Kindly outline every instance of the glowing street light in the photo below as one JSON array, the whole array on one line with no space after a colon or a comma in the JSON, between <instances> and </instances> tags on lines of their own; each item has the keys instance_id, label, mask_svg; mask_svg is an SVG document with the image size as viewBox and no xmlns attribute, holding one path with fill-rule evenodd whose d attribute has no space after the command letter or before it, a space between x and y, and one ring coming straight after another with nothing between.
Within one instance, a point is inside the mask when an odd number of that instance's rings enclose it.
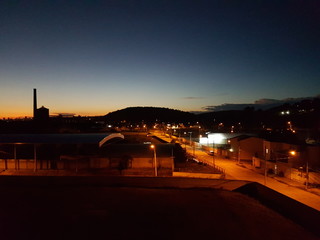
<instances>
[{"instance_id":1,"label":"glowing street light","mask_svg":"<svg viewBox=\"0 0 320 240\"><path fill-rule=\"evenodd\" d=\"M306 164L306 176L305 174L306 182L305 180L306 189L308 189L309 181L309 164L307 159ZM292 150L289 152L292 157L296 156L296 153L298 153L294 150Z\"/></svg>"},{"instance_id":2,"label":"glowing street light","mask_svg":"<svg viewBox=\"0 0 320 240\"><path fill-rule=\"evenodd\" d=\"M290 150L290 154L293 156L297 155L296 154L296 151L292 150L291 152Z\"/></svg>"},{"instance_id":3,"label":"glowing street light","mask_svg":"<svg viewBox=\"0 0 320 240\"><path fill-rule=\"evenodd\" d=\"M152 144L150 147L152 150L153 148L154 154L154 168L155 176L159 175L157 173L157 160L156 153L156 149L155 145Z\"/></svg>"}]
</instances>

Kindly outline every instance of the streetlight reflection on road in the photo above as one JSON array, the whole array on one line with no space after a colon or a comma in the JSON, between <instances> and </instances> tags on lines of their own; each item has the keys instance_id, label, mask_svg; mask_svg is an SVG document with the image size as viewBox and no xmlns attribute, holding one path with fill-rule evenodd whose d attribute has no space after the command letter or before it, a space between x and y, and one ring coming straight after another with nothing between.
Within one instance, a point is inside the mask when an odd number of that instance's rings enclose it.
<instances>
[{"instance_id":1,"label":"streetlight reflection on road","mask_svg":"<svg viewBox=\"0 0 320 240\"><path fill-rule=\"evenodd\" d=\"M157 160L156 153L156 149L155 145L152 144L150 147L152 150L153 148L154 154L154 168L155 176L159 175L157 173Z\"/></svg>"}]
</instances>

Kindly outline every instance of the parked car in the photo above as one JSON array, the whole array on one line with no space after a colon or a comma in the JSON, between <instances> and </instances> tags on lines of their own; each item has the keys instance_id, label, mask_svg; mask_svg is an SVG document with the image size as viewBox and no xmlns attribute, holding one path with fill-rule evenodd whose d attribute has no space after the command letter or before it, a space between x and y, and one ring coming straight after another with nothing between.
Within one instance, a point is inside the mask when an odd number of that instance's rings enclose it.
<instances>
[{"instance_id":1,"label":"parked car","mask_svg":"<svg viewBox=\"0 0 320 240\"><path fill-rule=\"evenodd\" d=\"M214 152L212 151L211 151L207 153L209 154L207 155L214 156Z\"/></svg>"}]
</instances>

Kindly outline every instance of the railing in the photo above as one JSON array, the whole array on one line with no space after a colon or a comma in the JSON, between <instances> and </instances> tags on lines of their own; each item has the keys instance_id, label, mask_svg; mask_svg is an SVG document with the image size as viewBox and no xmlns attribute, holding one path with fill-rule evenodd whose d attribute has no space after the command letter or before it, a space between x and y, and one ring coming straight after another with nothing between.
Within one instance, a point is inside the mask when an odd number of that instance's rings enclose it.
<instances>
[{"instance_id":1,"label":"railing","mask_svg":"<svg viewBox=\"0 0 320 240\"><path fill-rule=\"evenodd\" d=\"M225 175L225 169L216 165L214 166L213 167L223 174Z\"/></svg>"},{"instance_id":2,"label":"railing","mask_svg":"<svg viewBox=\"0 0 320 240\"><path fill-rule=\"evenodd\" d=\"M214 168L214 172L216 171L224 175L225 175L225 169L216 165L215 165L213 161L210 161L206 159L204 159L200 156L196 159L200 162L208 165Z\"/></svg>"}]
</instances>

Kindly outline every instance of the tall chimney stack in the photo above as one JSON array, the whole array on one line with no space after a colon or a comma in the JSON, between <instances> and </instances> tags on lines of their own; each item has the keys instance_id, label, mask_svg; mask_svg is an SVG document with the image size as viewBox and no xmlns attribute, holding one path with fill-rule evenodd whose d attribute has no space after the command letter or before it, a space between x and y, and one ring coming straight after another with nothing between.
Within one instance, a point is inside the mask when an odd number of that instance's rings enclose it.
<instances>
[{"instance_id":1,"label":"tall chimney stack","mask_svg":"<svg viewBox=\"0 0 320 240\"><path fill-rule=\"evenodd\" d=\"M37 105L37 92L35 88L33 90L33 117L34 119L36 115Z\"/></svg>"}]
</instances>

